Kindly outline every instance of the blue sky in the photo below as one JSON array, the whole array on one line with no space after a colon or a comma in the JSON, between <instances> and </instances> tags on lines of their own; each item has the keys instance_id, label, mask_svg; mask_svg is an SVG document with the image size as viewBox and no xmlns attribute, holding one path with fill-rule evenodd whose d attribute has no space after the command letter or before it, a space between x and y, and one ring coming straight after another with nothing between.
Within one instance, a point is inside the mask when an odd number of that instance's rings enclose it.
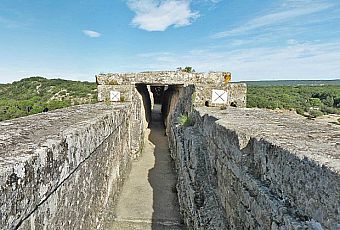
<instances>
[{"instance_id":1,"label":"blue sky","mask_svg":"<svg viewBox=\"0 0 340 230\"><path fill-rule=\"evenodd\" d=\"M192 66L198 71L232 71L234 81L245 80L311 79L333 79L340 78L340 1L334 0L153 0L0 0L0 83L10 82L31 76L44 76L50 78L58 78L94 81L94 74L110 72L130 72L150 70L174 70L180 66Z\"/></svg>"}]
</instances>

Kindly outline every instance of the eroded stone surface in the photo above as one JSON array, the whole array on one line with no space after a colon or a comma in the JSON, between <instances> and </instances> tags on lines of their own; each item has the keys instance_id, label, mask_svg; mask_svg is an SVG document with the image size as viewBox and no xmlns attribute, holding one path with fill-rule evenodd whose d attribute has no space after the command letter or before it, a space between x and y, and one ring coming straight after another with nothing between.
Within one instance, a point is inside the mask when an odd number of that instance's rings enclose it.
<instances>
[{"instance_id":1,"label":"eroded stone surface","mask_svg":"<svg viewBox=\"0 0 340 230\"><path fill-rule=\"evenodd\" d=\"M0 123L1 134L0 141L0 192L1 196L0 205L0 225L2 229L93 229L101 226L101 213L118 192L121 183L129 167L131 159L136 157L143 144L143 131L146 125L140 96L136 95L134 103L107 105L109 104L82 105L47 113L20 118Z\"/></svg>"},{"instance_id":2,"label":"eroded stone surface","mask_svg":"<svg viewBox=\"0 0 340 230\"><path fill-rule=\"evenodd\" d=\"M310 120L294 113L276 111L261 109L238 109L230 108L226 110L222 110L214 108L206 108L202 107L197 109L201 116L208 115L218 119L217 124L245 135L246 142L251 138L263 139L275 145L283 148L293 153L302 160L306 158L313 160L321 166L323 165L329 167L340 175L340 150L337 145L340 145L340 131L339 126L332 124L316 120ZM246 143L240 143L240 148L245 147Z\"/></svg>"},{"instance_id":3,"label":"eroded stone surface","mask_svg":"<svg viewBox=\"0 0 340 230\"><path fill-rule=\"evenodd\" d=\"M189 95L194 97L192 102L198 106L203 106L208 103L211 106L230 106L231 104L238 107L246 107L246 93L247 89L245 84L241 83L231 83L225 84L226 73L222 72L196 73L188 73L180 71L152 71L154 72L131 73L116 73L100 74L96 76L98 87L98 101L108 101L109 99L110 91L119 91L124 99L122 100L131 101L131 93L136 84L157 85L163 85L184 86L193 85L196 87L196 91L195 95ZM227 99L220 104L216 104L212 99L212 94L214 89L226 91L228 95Z\"/></svg>"},{"instance_id":4,"label":"eroded stone surface","mask_svg":"<svg viewBox=\"0 0 340 230\"><path fill-rule=\"evenodd\" d=\"M219 72L201 73L188 73L180 71L149 71L151 72L129 73L116 73L100 74L96 76L98 86L99 85L125 85L133 83L156 84L165 84L163 85L171 84L175 85L180 84L188 85L193 83L204 84L224 84L224 76L226 73Z\"/></svg>"},{"instance_id":5,"label":"eroded stone surface","mask_svg":"<svg viewBox=\"0 0 340 230\"><path fill-rule=\"evenodd\" d=\"M256 109L231 109L222 110L215 108L192 108L189 101L180 98L188 98L188 94L192 93L192 89L185 88L181 94L175 110L170 120L168 131L172 153L176 163L179 176L178 180L179 198L182 212L189 228L196 229L340 229L340 217L339 213L340 201L339 154L340 130L336 125L308 120L298 115L280 113L272 111ZM192 118L194 126L185 127L178 124L178 117L183 114L189 114Z\"/></svg>"},{"instance_id":6,"label":"eroded stone surface","mask_svg":"<svg viewBox=\"0 0 340 230\"><path fill-rule=\"evenodd\" d=\"M188 227L194 229L340 229L340 188L339 181L340 167L340 135L338 126L321 122L308 120L301 116L257 109L238 109L196 108L192 106L193 94L193 87L176 87L167 95L166 113L171 115L165 119L172 157L175 159L178 176L177 187L181 212ZM130 166L131 159L137 158L142 147L146 125L142 97L132 86L131 93L132 103L84 105L8 121L0 122L0 229L103 229L102 221L106 207L113 203L120 189L121 184ZM159 227L159 223L143 223L141 226L130 220L117 227ZM180 125L178 118L182 115L187 115L194 122L187 127Z\"/></svg>"}]
</instances>

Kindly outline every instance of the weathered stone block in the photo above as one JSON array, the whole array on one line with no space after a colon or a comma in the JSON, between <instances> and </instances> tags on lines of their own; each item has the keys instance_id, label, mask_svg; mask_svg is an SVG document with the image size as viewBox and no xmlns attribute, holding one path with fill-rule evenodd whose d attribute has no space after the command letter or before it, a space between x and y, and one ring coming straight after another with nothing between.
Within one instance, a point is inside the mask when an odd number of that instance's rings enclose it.
<instances>
[{"instance_id":1,"label":"weathered stone block","mask_svg":"<svg viewBox=\"0 0 340 230\"><path fill-rule=\"evenodd\" d=\"M188 99L193 92L193 88L183 88L169 120L168 131L170 146L181 179L178 181L179 199L183 215L190 229L213 229L340 229L339 209L340 205L340 160L336 146L340 143L339 130L337 126L316 121L311 121L292 113L285 113L256 109L230 108L224 110L202 107L194 109ZM203 208L199 209L197 203L193 202L194 196L197 192L207 194L215 200L210 204L203 202ZM183 127L178 124L178 117L183 114L190 114L195 124L191 127ZM206 222L204 216L210 216L210 222ZM224 227L216 228L217 224Z\"/></svg>"},{"instance_id":2,"label":"weathered stone block","mask_svg":"<svg viewBox=\"0 0 340 230\"><path fill-rule=\"evenodd\" d=\"M209 104L209 106L225 106L246 107L246 94L247 88L245 83L231 83L225 84L226 73L222 72L196 73L188 73L180 71L155 71L153 72L131 73L118 73L100 74L96 76L98 87L98 101L105 101L109 100L109 91L114 90L119 91L127 101L131 101L131 94L135 86L139 84L152 85L163 85L184 86L193 85L197 88L195 94L188 96L193 97L193 103L198 106L203 106ZM226 92L227 97L222 100L220 104L216 101L212 101L212 96L213 90L222 90Z\"/></svg>"},{"instance_id":3,"label":"weathered stone block","mask_svg":"<svg viewBox=\"0 0 340 230\"><path fill-rule=\"evenodd\" d=\"M100 228L104 210L112 203L129 168L131 159L137 156L142 144L143 132L145 128L145 113L140 113L142 105L137 96L135 102L111 105L101 104L76 106L43 114L36 115L15 119L0 123L1 130L5 135L0 136L0 143L2 147L0 151L0 229L93 229Z\"/></svg>"}]
</instances>

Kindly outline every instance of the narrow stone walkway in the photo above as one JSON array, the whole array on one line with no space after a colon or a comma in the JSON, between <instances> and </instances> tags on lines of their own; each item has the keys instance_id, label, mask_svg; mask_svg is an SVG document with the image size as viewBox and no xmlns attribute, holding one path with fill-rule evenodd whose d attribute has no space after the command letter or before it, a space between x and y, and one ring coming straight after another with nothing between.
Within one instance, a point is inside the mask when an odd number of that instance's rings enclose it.
<instances>
[{"instance_id":1,"label":"narrow stone walkway","mask_svg":"<svg viewBox=\"0 0 340 230\"><path fill-rule=\"evenodd\" d=\"M144 230L151 229L155 230L170 229L184 229L181 220L175 185L176 181L176 177L173 164L171 160L168 148L168 143L164 128L161 119L160 106L156 104L152 116L152 122L150 126L151 131L147 142L146 141L144 150L140 159L132 164L131 172L123 187L116 209L116 218L114 222L108 226L108 230L129 229Z\"/></svg>"}]
</instances>

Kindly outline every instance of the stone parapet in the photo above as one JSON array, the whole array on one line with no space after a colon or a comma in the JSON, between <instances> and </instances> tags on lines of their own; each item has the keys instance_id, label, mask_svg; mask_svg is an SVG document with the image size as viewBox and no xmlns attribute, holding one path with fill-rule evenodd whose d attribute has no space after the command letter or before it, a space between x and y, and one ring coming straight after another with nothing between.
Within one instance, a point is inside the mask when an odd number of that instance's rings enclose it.
<instances>
[{"instance_id":1,"label":"stone parapet","mask_svg":"<svg viewBox=\"0 0 340 230\"><path fill-rule=\"evenodd\" d=\"M131 161L142 147L142 139L145 119L141 102L136 99L136 103L122 103L113 105L105 104L83 105L36 115L0 122L1 133L0 138L0 229L100 229L102 225L102 216L107 206L113 202L129 169Z\"/></svg>"},{"instance_id":2,"label":"stone parapet","mask_svg":"<svg viewBox=\"0 0 340 230\"><path fill-rule=\"evenodd\" d=\"M340 217L339 213L340 201L340 131L337 126L307 119L299 115L289 112L280 112L257 109L229 108L225 110L203 107L195 108L190 105L190 101L181 98L187 98L193 91L187 88L182 92L168 125L168 132L172 154L175 160L178 172L178 194L183 216L190 229L333 229L340 229ZM190 117L192 125L186 127L179 124L178 119L183 114Z\"/></svg>"}]
</instances>

